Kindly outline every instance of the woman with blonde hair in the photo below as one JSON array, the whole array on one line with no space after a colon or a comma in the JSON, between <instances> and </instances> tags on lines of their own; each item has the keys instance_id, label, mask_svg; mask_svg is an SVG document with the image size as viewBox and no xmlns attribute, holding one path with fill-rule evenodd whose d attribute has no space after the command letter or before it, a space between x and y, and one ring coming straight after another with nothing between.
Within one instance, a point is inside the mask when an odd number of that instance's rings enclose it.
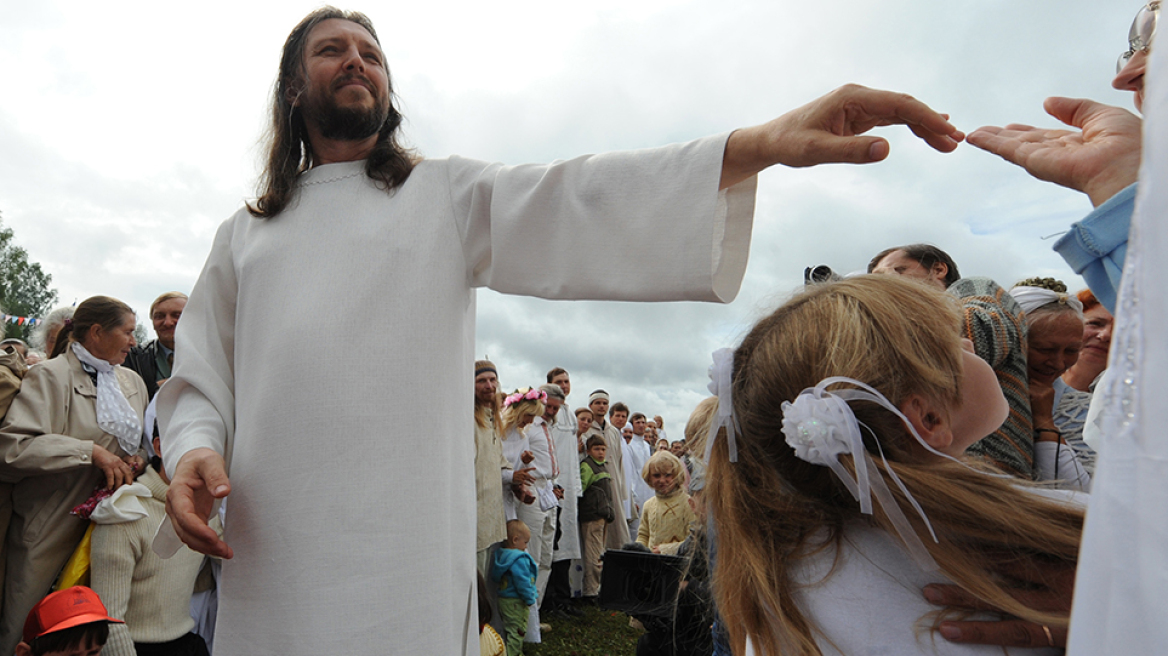
<instances>
[{"instance_id":1,"label":"woman with blonde hair","mask_svg":"<svg viewBox=\"0 0 1168 656\"><path fill-rule=\"evenodd\" d=\"M1046 568L1075 566L1084 512L1070 492L1041 490L963 458L964 449L1000 426L1008 409L993 371L960 337L960 310L951 297L887 275L864 277L811 287L759 322L735 351L716 353L712 390L720 398L713 423L707 494L716 529L718 554L714 574L715 598L734 654L806 654L914 653L943 654L1001 653L1001 648L951 644L936 637L941 620L920 592L929 583L953 583L984 604L1036 624L1052 647L1064 636L1068 617L1028 605L1009 594L1015 576L1040 581Z\"/></svg>"},{"instance_id":2,"label":"woman with blonde hair","mask_svg":"<svg viewBox=\"0 0 1168 656\"><path fill-rule=\"evenodd\" d=\"M503 454L517 472L526 468L532 475L530 483L513 487L513 493L505 496L506 520L519 519L527 526L532 538L527 544L527 551L539 566L545 563L550 572L551 545L547 544L546 557L543 549L544 541L538 538L544 534L549 512L541 506L540 486L549 478L550 462L542 462L543 458L549 458L549 448L532 448L532 440L526 429L546 411L547 392L537 388L523 388L504 397L500 428L503 434ZM539 603L531 606L525 642L540 642L539 619ZM547 579L547 574L541 573L537 585L541 602ZM538 451L544 457L539 461L535 458ZM554 532L554 515L552 515L552 527Z\"/></svg>"}]
</instances>

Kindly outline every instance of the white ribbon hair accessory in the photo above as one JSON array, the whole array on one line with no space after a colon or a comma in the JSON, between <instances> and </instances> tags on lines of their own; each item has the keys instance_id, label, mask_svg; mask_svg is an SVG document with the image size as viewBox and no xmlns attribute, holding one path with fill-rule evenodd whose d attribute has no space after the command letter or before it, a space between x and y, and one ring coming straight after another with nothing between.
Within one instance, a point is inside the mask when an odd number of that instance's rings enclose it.
<instances>
[{"instance_id":1,"label":"white ribbon hair accessory","mask_svg":"<svg viewBox=\"0 0 1168 656\"><path fill-rule=\"evenodd\" d=\"M107 433L115 436L123 451L130 455L135 455L142 440L142 423L121 390L114 367L108 361L95 357L79 343L73 342L71 346L77 358L97 371L97 381L96 416L99 427Z\"/></svg>"},{"instance_id":2,"label":"white ribbon hair accessory","mask_svg":"<svg viewBox=\"0 0 1168 656\"><path fill-rule=\"evenodd\" d=\"M733 413L732 391L731 393L734 352L733 348L724 348L713 352L713 363L707 371L711 381L708 385L708 390L718 398L718 406L716 414L712 419L707 439L704 460L708 465L717 433L720 428L726 427L729 461L737 463L737 450L735 432L738 422Z\"/></svg>"},{"instance_id":3,"label":"white ribbon hair accessory","mask_svg":"<svg viewBox=\"0 0 1168 656\"><path fill-rule=\"evenodd\" d=\"M1053 303L1060 303L1068 306L1082 314L1083 306L1077 297L1045 288L1028 286L1015 286L1008 292L1016 300L1025 313L1029 314L1041 307Z\"/></svg>"},{"instance_id":4,"label":"white ribbon hair accessory","mask_svg":"<svg viewBox=\"0 0 1168 656\"><path fill-rule=\"evenodd\" d=\"M876 497L915 562L926 572L937 571L938 566L894 499L871 456L864 447L859 422L847 401L855 400L870 401L887 409L900 418L916 440L929 452L962 464L959 460L934 449L922 439L905 416L880 392L862 382L846 377L828 377L815 387L803 390L794 401L782 403L783 420L782 428L787 444L792 447L797 457L811 464L829 467L858 501L863 514L872 514L872 496ZM938 542L934 529L919 504L889 465L877 440L877 446L886 471L924 522L934 542ZM856 476L849 473L838 460L840 454L851 454ZM861 388L827 391L827 387L839 383L846 383Z\"/></svg>"}]
</instances>

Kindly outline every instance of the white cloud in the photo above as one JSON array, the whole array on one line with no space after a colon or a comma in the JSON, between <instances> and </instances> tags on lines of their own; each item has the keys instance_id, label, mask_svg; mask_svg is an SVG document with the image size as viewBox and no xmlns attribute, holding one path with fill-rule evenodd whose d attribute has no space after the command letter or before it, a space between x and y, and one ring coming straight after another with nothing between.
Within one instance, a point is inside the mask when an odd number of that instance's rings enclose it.
<instances>
[{"instance_id":1,"label":"white cloud","mask_svg":"<svg viewBox=\"0 0 1168 656\"><path fill-rule=\"evenodd\" d=\"M683 140L767 120L848 81L906 91L944 111L963 129L1013 122L1057 126L1040 108L1046 95L1083 96L1131 108L1129 96L1107 86L1138 1L1105 8L1085 0L1014 2L992 0L851 2L607 0L581 5L502 0L495 3L450 2L375 4L365 7L379 29L404 106L409 137L427 156L460 155L517 163ZM205 3L195 6L137 2L112 10L106 5L57 1L8 6L0 32L0 152L0 211L22 245L51 273L65 303L99 293L120 296L143 312L157 292L192 286L217 224L235 211L254 186L259 138L283 38L316 1ZM801 285L803 267L823 263L842 271L858 270L882 247L927 240L952 252L963 271L1008 282L1037 273L1062 277L1074 288L1082 284L1049 249L1049 238L1090 209L1084 197L1038 182L987 154L965 146L949 156L930 151L902 128L886 128L893 155L879 166L766 171L761 177L751 261L740 297L732 305L560 303L480 293L478 352L494 357L508 387L539 383L550 366L565 365L576 380L575 405L593 388L604 387L641 410L664 414L675 432L704 391L708 353L740 336L753 319Z\"/></svg>"}]
</instances>

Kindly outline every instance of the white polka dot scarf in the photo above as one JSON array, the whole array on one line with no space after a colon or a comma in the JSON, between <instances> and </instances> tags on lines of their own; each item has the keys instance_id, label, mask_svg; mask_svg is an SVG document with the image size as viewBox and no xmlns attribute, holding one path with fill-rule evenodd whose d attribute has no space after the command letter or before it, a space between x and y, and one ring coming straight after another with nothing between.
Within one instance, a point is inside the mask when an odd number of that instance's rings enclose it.
<instances>
[{"instance_id":1,"label":"white polka dot scarf","mask_svg":"<svg viewBox=\"0 0 1168 656\"><path fill-rule=\"evenodd\" d=\"M136 453L141 442L142 426L139 418L123 394L113 365L106 361L93 356L80 343L75 342L71 344L74 353L80 361L97 370L97 387L96 412L99 428L116 437L120 446L125 453L132 455Z\"/></svg>"}]
</instances>

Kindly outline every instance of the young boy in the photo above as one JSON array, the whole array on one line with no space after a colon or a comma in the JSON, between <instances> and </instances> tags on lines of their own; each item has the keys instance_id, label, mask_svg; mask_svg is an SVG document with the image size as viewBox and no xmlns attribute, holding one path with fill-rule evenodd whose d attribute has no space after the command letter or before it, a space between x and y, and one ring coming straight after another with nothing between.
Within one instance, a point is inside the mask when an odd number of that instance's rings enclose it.
<instances>
[{"instance_id":1,"label":"young boy","mask_svg":"<svg viewBox=\"0 0 1168 656\"><path fill-rule=\"evenodd\" d=\"M105 607L96 593L84 586L77 586L49 594L30 611L23 628L23 641L16 646L16 656L99 656L108 638L109 623L123 623L109 616Z\"/></svg>"},{"instance_id":2,"label":"young boy","mask_svg":"<svg viewBox=\"0 0 1168 656\"><path fill-rule=\"evenodd\" d=\"M581 480L583 496L578 507L578 515L582 533L584 570L583 575L583 594L586 599L594 599L598 593L600 581L600 558L605 542L607 524L614 520L614 514L610 503L612 482L605 463L607 444L602 436L594 435L586 441L587 456L581 463Z\"/></svg>"},{"instance_id":3,"label":"young boy","mask_svg":"<svg viewBox=\"0 0 1168 656\"><path fill-rule=\"evenodd\" d=\"M528 623L529 607L536 603L538 595L536 584L538 566L526 550L530 537L530 529L520 520L516 519L506 522L507 539L495 553L490 576L499 585L498 596L499 611L503 618L507 656L519 656L522 652L522 646Z\"/></svg>"}]
</instances>

